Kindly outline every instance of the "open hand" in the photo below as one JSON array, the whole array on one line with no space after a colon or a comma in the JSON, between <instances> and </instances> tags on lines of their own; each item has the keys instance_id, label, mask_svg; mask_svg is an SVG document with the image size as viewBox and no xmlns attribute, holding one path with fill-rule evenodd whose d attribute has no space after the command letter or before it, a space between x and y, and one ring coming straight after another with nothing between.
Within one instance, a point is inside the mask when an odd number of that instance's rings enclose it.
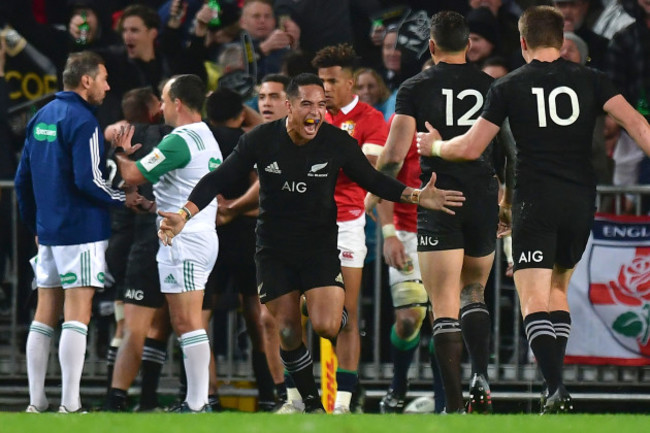
<instances>
[{"instance_id":1,"label":"open hand","mask_svg":"<svg viewBox=\"0 0 650 433\"><path fill-rule=\"evenodd\" d=\"M462 192L451 190L444 190L436 188L435 184L437 177L433 172L431 178L420 194L419 205L426 208L434 210L439 210L455 216L455 212L448 207L459 207L463 205L465 198Z\"/></svg>"},{"instance_id":2,"label":"open hand","mask_svg":"<svg viewBox=\"0 0 650 433\"><path fill-rule=\"evenodd\" d=\"M417 148L419 155L427 157L432 156L432 145L434 141L441 139L441 136L437 130L426 120L425 125L427 132L418 132L416 135Z\"/></svg>"},{"instance_id":3,"label":"open hand","mask_svg":"<svg viewBox=\"0 0 650 433\"><path fill-rule=\"evenodd\" d=\"M135 152L143 146L139 143L132 146L131 142L134 132L134 126L130 124L120 126L119 132L115 136L113 143L114 146L123 148L126 155L129 156Z\"/></svg>"}]
</instances>

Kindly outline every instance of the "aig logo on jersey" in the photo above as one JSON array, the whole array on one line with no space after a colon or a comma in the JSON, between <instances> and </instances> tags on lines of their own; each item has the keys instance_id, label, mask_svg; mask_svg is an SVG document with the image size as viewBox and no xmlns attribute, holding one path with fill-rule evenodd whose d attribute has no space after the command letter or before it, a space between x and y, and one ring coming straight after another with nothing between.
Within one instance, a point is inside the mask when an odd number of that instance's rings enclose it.
<instances>
[{"instance_id":1,"label":"aig logo on jersey","mask_svg":"<svg viewBox=\"0 0 650 433\"><path fill-rule=\"evenodd\" d=\"M282 187L282 191L294 192L301 193L301 194L306 192L307 188L306 182L285 181Z\"/></svg>"},{"instance_id":2,"label":"aig logo on jersey","mask_svg":"<svg viewBox=\"0 0 650 433\"><path fill-rule=\"evenodd\" d=\"M123 296L127 299L139 300L138 301L142 300L144 296L144 292L141 290L129 289L128 288Z\"/></svg>"},{"instance_id":3,"label":"aig logo on jersey","mask_svg":"<svg viewBox=\"0 0 650 433\"><path fill-rule=\"evenodd\" d=\"M349 133L350 136L354 136L354 132L356 123L353 121L350 120L343 122L339 128Z\"/></svg>"},{"instance_id":4,"label":"aig logo on jersey","mask_svg":"<svg viewBox=\"0 0 650 433\"><path fill-rule=\"evenodd\" d=\"M522 252L518 260L518 263L540 263L543 259L543 255L542 251L538 250L534 251L528 251Z\"/></svg>"},{"instance_id":5,"label":"aig logo on jersey","mask_svg":"<svg viewBox=\"0 0 650 433\"><path fill-rule=\"evenodd\" d=\"M319 173L319 171L321 171L328 166L328 162L323 162L325 163L314 164L310 169L310 170L307 175L309 177L327 177L329 173Z\"/></svg>"},{"instance_id":6,"label":"aig logo on jersey","mask_svg":"<svg viewBox=\"0 0 650 433\"><path fill-rule=\"evenodd\" d=\"M418 237L418 246L434 246L438 245L439 241L438 239L431 236L427 236L421 235L419 236Z\"/></svg>"}]
</instances>

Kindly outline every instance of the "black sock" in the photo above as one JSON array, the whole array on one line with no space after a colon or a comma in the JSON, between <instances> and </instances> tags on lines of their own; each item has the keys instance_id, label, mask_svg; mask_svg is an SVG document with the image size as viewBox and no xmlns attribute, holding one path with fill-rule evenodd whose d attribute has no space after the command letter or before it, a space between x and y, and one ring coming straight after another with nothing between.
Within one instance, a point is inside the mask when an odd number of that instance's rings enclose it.
<instances>
[{"instance_id":1,"label":"black sock","mask_svg":"<svg viewBox=\"0 0 650 433\"><path fill-rule=\"evenodd\" d=\"M302 343L297 349L289 351L280 350L281 358L286 369L293 380L304 402L308 401L312 402L319 399L319 394L318 389L313 372L313 361L310 353Z\"/></svg>"},{"instance_id":2,"label":"black sock","mask_svg":"<svg viewBox=\"0 0 650 433\"><path fill-rule=\"evenodd\" d=\"M253 350L252 353L252 365L258 388L259 401L266 402L275 402L274 383L268 365L266 356L264 352Z\"/></svg>"},{"instance_id":3,"label":"black sock","mask_svg":"<svg viewBox=\"0 0 650 433\"><path fill-rule=\"evenodd\" d=\"M464 408L461 381L461 362L463 346L460 324L458 320L451 318L439 318L434 321L433 328L433 335L436 354L443 380L446 398L446 407L448 413L453 413Z\"/></svg>"},{"instance_id":4,"label":"black sock","mask_svg":"<svg viewBox=\"0 0 650 433\"><path fill-rule=\"evenodd\" d=\"M140 406L140 410L148 410L158 407L157 390L162 368L166 359L166 341L162 341L146 338L144 344L141 368L141 373L142 381L141 385Z\"/></svg>"},{"instance_id":5,"label":"black sock","mask_svg":"<svg viewBox=\"0 0 650 433\"><path fill-rule=\"evenodd\" d=\"M524 319L525 330L529 344L535 356L540 369L549 389L549 395L553 395L561 381L561 369L557 362L556 338L554 329L548 312L537 312L527 315Z\"/></svg>"},{"instance_id":6,"label":"black sock","mask_svg":"<svg viewBox=\"0 0 650 433\"><path fill-rule=\"evenodd\" d=\"M106 404L105 410L115 412L126 411L127 407L127 390L123 390L115 388L111 388L108 393L108 396Z\"/></svg>"},{"instance_id":7,"label":"black sock","mask_svg":"<svg viewBox=\"0 0 650 433\"><path fill-rule=\"evenodd\" d=\"M418 346L420 338L419 335L408 341L402 339L398 336L394 324L391 330L391 349L393 361L394 372L390 387L398 394L403 395L406 393L408 386L408 371L413 360L414 354Z\"/></svg>"},{"instance_id":8,"label":"black sock","mask_svg":"<svg viewBox=\"0 0 650 433\"><path fill-rule=\"evenodd\" d=\"M339 367L336 372L337 391L342 391L352 393L356 390L357 385L358 381L358 373L355 371L344 370Z\"/></svg>"},{"instance_id":9,"label":"black sock","mask_svg":"<svg viewBox=\"0 0 650 433\"><path fill-rule=\"evenodd\" d=\"M106 357L107 375L107 394L110 392L112 383L113 372L117 354L119 347L115 346L109 346Z\"/></svg>"},{"instance_id":10,"label":"black sock","mask_svg":"<svg viewBox=\"0 0 650 433\"><path fill-rule=\"evenodd\" d=\"M282 383L278 383L274 384L277 397L280 402L286 402L287 400L287 388L285 382L280 382Z\"/></svg>"},{"instance_id":11,"label":"black sock","mask_svg":"<svg viewBox=\"0 0 650 433\"><path fill-rule=\"evenodd\" d=\"M435 413L441 413L444 409L446 404L445 393L442 376L435 352L434 338L431 338L429 345L430 363L433 376L433 384L435 408Z\"/></svg>"},{"instance_id":12,"label":"black sock","mask_svg":"<svg viewBox=\"0 0 650 433\"><path fill-rule=\"evenodd\" d=\"M461 309L460 316L462 335L471 360L472 370L472 374L481 374L487 379L487 371L489 360L490 345L491 319L486 304L482 303L470 303Z\"/></svg>"},{"instance_id":13,"label":"black sock","mask_svg":"<svg viewBox=\"0 0 650 433\"><path fill-rule=\"evenodd\" d=\"M571 314L567 311L560 310L550 311L550 319L555 331L556 337L556 346L558 358L558 364L561 368L564 364L564 358L565 356L567 343L570 335L571 327Z\"/></svg>"}]
</instances>

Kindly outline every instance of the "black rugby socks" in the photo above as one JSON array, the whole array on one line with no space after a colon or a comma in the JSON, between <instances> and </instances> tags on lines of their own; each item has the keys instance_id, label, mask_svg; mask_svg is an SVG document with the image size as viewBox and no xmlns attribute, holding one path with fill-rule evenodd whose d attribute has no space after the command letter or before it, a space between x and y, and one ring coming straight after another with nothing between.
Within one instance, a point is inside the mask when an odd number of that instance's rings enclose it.
<instances>
[{"instance_id":1,"label":"black rugby socks","mask_svg":"<svg viewBox=\"0 0 650 433\"><path fill-rule=\"evenodd\" d=\"M461 362L463 346L460 324L458 320L451 318L439 318L434 321L433 326L433 335L436 354L443 379L446 398L446 409L447 413L454 413L464 408L461 381Z\"/></svg>"}]
</instances>

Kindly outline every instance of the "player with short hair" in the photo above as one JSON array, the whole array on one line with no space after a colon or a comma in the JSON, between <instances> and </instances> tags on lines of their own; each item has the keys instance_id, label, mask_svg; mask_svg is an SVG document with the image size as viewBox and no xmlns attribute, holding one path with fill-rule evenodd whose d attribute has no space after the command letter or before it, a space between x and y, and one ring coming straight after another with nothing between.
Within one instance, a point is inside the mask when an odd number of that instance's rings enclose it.
<instances>
[{"instance_id":1,"label":"player with short hair","mask_svg":"<svg viewBox=\"0 0 650 433\"><path fill-rule=\"evenodd\" d=\"M258 93L258 110L266 123L287 116L286 101L286 89L290 80L287 76L279 74L268 74L262 79Z\"/></svg>"},{"instance_id":2,"label":"player with short hair","mask_svg":"<svg viewBox=\"0 0 650 433\"><path fill-rule=\"evenodd\" d=\"M449 162L427 157L421 157L422 181L426 182L433 173L437 173L438 181L447 187L462 190L468 200L455 216L420 208L418 212L418 238L417 247L422 279L431 301L434 316L433 335L435 350L444 383L447 413L464 411L461 381L461 362L464 338L472 363L472 374L468 412L492 412L487 375L489 357L491 320L484 298L484 290L493 264L498 220L498 187L493 158L493 146L489 146L474 162ZM472 67L465 59L469 44L469 28L461 14L446 11L435 14L431 19L429 49L435 65L403 83L397 94L396 112L385 151L380 157L379 168L394 175L401 165L417 129L423 129L428 122L437 126L444 136L452 137L468 129L476 121L489 87L493 80L490 76ZM369 196L366 204L370 204L377 199ZM398 263L403 266L404 258Z\"/></svg>"},{"instance_id":3,"label":"player with short hair","mask_svg":"<svg viewBox=\"0 0 650 433\"><path fill-rule=\"evenodd\" d=\"M418 133L419 152L424 156L435 156L454 161L473 160L483 153L505 119L509 118L517 149L516 185L512 203L507 194L501 205L501 214L507 221L512 205L512 231L514 258L514 279L519 296L527 337L547 384L550 397L545 401L542 409L544 413L565 412L572 410L571 397L563 385L562 374L563 360L571 323L567 294L570 277L585 248L594 216L595 176L590 157L595 118L604 110L623 126L646 153L650 153L650 127L642 115L629 105L603 73L559 58L563 39L563 18L557 9L545 6L527 8L519 20L521 50L527 64L497 81L491 86L482 115L467 132L443 142L438 132L427 124L428 133Z\"/></svg>"},{"instance_id":4,"label":"player with short hair","mask_svg":"<svg viewBox=\"0 0 650 433\"><path fill-rule=\"evenodd\" d=\"M162 94L162 110L166 123L174 127L173 131L168 135L147 155L135 162L125 157L140 147L131 143L134 128L128 127L116 137L115 146L124 150L117 158L120 173L127 184L138 185L148 181L153 183L156 202L159 212L180 209L180 216L188 220L188 230L182 234L172 248L159 248L157 258L161 290L165 295L169 308L172 326L180 340L187 377L187 398L179 408L180 412L200 412L211 411L208 402L208 368L210 360L210 349L207 335L202 323L201 312L205 284L217 258L218 240L215 229L217 204L214 196L205 204L208 211L189 221L191 213L182 207L181 198L190 193L201 177L220 165L222 161L221 151L209 128L201 119L205 96L205 85L196 75L181 75L172 78L165 84ZM126 398L125 393L118 396L116 389L113 398Z\"/></svg>"},{"instance_id":5,"label":"player with short hair","mask_svg":"<svg viewBox=\"0 0 650 433\"><path fill-rule=\"evenodd\" d=\"M142 209L137 212L118 209L112 212L112 232L106 252L106 261L120 299L116 304L116 317L123 318L123 333L112 340L107 357L109 362L107 400L104 408L110 411L127 411L126 399L122 399L140 371L142 379L138 411L151 411L158 407L157 389L162 368L166 358L167 341L170 333L168 310L164 295L160 291L160 287L156 257L158 246L155 206L150 209ZM113 140L122 127L131 123L134 128L133 140L143 145L129 157L135 161L148 154L173 128L158 122L161 116L159 99L150 87L132 89L125 94L122 103L125 119L106 128L106 138ZM148 199L155 200L151 183L138 186L140 193ZM117 161L110 159L111 164L115 170L113 182L118 184L124 182L117 171Z\"/></svg>"},{"instance_id":6,"label":"player with short hair","mask_svg":"<svg viewBox=\"0 0 650 433\"><path fill-rule=\"evenodd\" d=\"M364 262L367 251L365 240L365 216L363 206L365 191L342 172L338 177L335 193L337 208L338 242L339 256L346 294L345 308L348 315L348 322L337 339L335 348L338 364L336 375L337 391L334 406L334 414L349 413L352 394L358 386L358 366L361 346L358 319L358 301L362 280ZM326 121L347 132L358 142L359 147L373 165L387 138L387 127L382 113L360 100L354 92L354 71L358 61L356 53L351 45L345 44L322 48L311 61L324 83L327 106Z\"/></svg>"},{"instance_id":7,"label":"player with short hair","mask_svg":"<svg viewBox=\"0 0 650 433\"><path fill-rule=\"evenodd\" d=\"M307 412L322 412L323 408L314 377L311 355L303 343L299 303L301 292L305 295L312 326L320 337L334 339L345 322L341 320L345 295L338 257L336 215L334 187L340 169L365 188L393 201L416 203L426 207L450 210L448 206L460 206L463 199L459 192L435 189L433 180L422 190L411 188L374 170L365 157L354 139L339 129L325 123L326 99L322 81L314 74L301 74L293 78L287 90L288 118L264 124L243 135L235 149L222 166L202 179L192 192L184 207L194 216L227 184L229 178L249 172L256 163L260 179L260 193L256 260L260 301L265 303L278 322L281 341L281 356L301 395ZM186 220L175 212L163 212L160 237L166 245L183 229Z\"/></svg>"},{"instance_id":8,"label":"player with short hair","mask_svg":"<svg viewBox=\"0 0 650 433\"><path fill-rule=\"evenodd\" d=\"M26 412L39 413L48 409L49 404L44 391L44 384L52 337L62 313L64 318L59 346L62 387L60 413L82 412L79 390L86 349L88 328L95 289L104 287L105 258L104 254L110 234L109 207L137 206L142 198L133 190L127 194L111 187L104 179L106 168L104 153L104 143L93 108L100 105L109 89L104 61L94 53L82 52L69 55L63 74L64 91L57 93L55 99L39 110L27 126L27 137L15 179L15 184L20 212L24 221L37 237L38 251L35 268L38 297L37 309L28 335L26 349L30 402Z\"/></svg>"}]
</instances>

